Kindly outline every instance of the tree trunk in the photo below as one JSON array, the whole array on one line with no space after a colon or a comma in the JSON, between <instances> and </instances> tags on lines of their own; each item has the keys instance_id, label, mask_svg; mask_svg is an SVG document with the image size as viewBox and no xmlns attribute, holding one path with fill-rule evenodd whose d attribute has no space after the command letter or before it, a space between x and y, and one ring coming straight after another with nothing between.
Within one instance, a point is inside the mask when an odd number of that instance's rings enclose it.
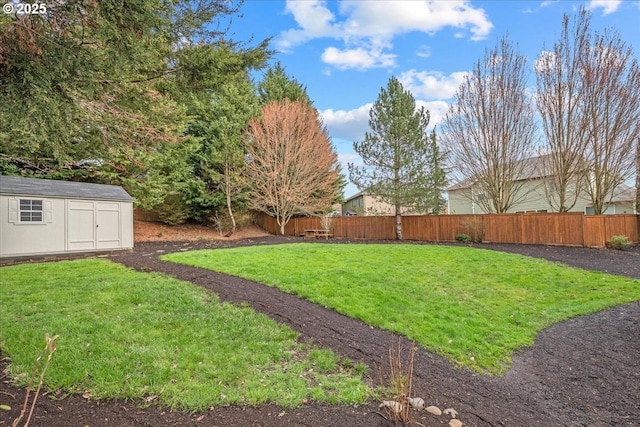
<instances>
[{"instance_id":1,"label":"tree trunk","mask_svg":"<svg viewBox=\"0 0 640 427\"><path fill-rule=\"evenodd\" d=\"M396 239L399 240L403 240L402 231L402 219L401 215L400 208L397 204L395 209L396 211L395 219L396 219L395 223L396 231Z\"/></svg>"},{"instance_id":2,"label":"tree trunk","mask_svg":"<svg viewBox=\"0 0 640 427\"><path fill-rule=\"evenodd\" d=\"M232 211L231 204L231 185L230 168L228 162L225 166L225 186L226 200L228 212L231 220L232 226L231 230L224 236L229 237L236 231L236 224L234 216Z\"/></svg>"},{"instance_id":3,"label":"tree trunk","mask_svg":"<svg viewBox=\"0 0 640 427\"><path fill-rule=\"evenodd\" d=\"M280 224L280 234L284 236L285 234L285 227L286 223L284 221L280 221L279 226Z\"/></svg>"},{"instance_id":4,"label":"tree trunk","mask_svg":"<svg viewBox=\"0 0 640 427\"><path fill-rule=\"evenodd\" d=\"M636 207L636 214L640 214L640 138L638 138L636 142Z\"/></svg>"}]
</instances>

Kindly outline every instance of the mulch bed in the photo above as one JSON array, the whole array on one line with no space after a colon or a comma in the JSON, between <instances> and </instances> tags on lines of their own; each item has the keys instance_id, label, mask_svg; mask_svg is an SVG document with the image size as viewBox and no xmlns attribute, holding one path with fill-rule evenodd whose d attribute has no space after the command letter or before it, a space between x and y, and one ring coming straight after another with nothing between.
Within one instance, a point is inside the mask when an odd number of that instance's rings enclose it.
<instances>
[{"instance_id":1,"label":"mulch bed","mask_svg":"<svg viewBox=\"0 0 640 427\"><path fill-rule=\"evenodd\" d=\"M464 426L640 426L640 301L557 324L541 332L533 345L514 356L512 368L502 377L485 376L452 366L447 360L422 349L417 351L414 367L414 395L423 397L428 405L455 409ZM297 242L301 239L271 236L240 241L206 242L160 242L137 244L135 251L112 255L111 259L141 271L159 271L204 287L220 295L221 300L248 304L256 310L288 325L300 333L301 338L332 349L338 354L367 364L375 377L379 366L386 366L389 348L400 340L404 349L410 348L410 342L394 334L373 328L362 322L257 283L201 269L159 261L158 256L164 253L201 248ZM76 395L58 399L51 394L40 398L29 426L219 426L364 427L393 425L377 414L377 402L357 407L332 406L310 403L296 409L283 409L273 405L213 408L203 413L190 414L155 406L141 409L140 402L92 401ZM521 253L584 268L640 278L640 248L622 251L559 247L508 245L479 245L486 249ZM12 386L5 373L0 374L0 404L11 405L12 411L0 411L0 426L8 426L18 414L25 392ZM452 418L420 412L416 414L416 421L425 426L447 425ZM6 368L6 359L0 365Z\"/></svg>"}]
</instances>

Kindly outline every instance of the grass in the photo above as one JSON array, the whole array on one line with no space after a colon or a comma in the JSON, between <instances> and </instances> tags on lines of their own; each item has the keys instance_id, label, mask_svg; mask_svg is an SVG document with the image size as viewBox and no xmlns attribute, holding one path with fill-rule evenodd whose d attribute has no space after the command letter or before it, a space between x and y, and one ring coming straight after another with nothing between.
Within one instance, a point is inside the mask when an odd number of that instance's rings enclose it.
<instances>
[{"instance_id":1,"label":"grass","mask_svg":"<svg viewBox=\"0 0 640 427\"><path fill-rule=\"evenodd\" d=\"M11 359L10 372L20 384L26 385L47 333L59 335L56 352L45 378L45 388L80 393L96 398L115 398L158 402L171 407L195 411L226 404L257 405L267 401L290 407L297 406L307 400L351 404L366 401L372 391L361 381L366 369L339 358L329 351L298 343L295 331L247 308L219 302L217 296L199 287L158 274L139 273L105 260L87 259L67 262L18 265L0 268L0 350Z\"/></svg>"},{"instance_id":2,"label":"grass","mask_svg":"<svg viewBox=\"0 0 640 427\"><path fill-rule=\"evenodd\" d=\"M511 356L518 349L531 345L540 330L562 320L640 299L640 281L601 273L576 269L533 258L473 248L423 245L333 244L303 244L296 244L197 251L164 255L163 259L209 269L258 281L334 309L348 316L360 319L371 325L399 333L463 366L482 372L502 373L510 366Z\"/></svg>"}]
</instances>

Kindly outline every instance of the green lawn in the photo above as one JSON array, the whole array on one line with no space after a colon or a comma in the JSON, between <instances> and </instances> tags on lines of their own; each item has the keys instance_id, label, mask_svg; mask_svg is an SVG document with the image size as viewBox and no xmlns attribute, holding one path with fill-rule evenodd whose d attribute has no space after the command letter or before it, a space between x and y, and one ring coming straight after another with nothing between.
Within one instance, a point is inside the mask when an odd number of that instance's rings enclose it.
<instances>
[{"instance_id":1,"label":"green lawn","mask_svg":"<svg viewBox=\"0 0 640 427\"><path fill-rule=\"evenodd\" d=\"M298 406L306 399L335 403L360 403L367 400L372 391L362 381L366 368L341 359L329 351L297 343L295 331L249 309L219 302L218 297L199 287L161 275L136 272L106 260L87 259L65 262L18 265L0 268L0 350L11 359L11 374L25 385L45 342L45 334L58 335L57 348L45 379L47 389L90 394L94 398L120 398L137 400L157 396L155 400L172 407L195 410L226 404L254 405L269 401L286 406Z\"/></svg>"},{"instance_id":2,"label":"green lawn","mask_svg":"<svg viewBox=\"0 0 640 427\"><path fill-rule=\"evenodd\" d=\"M445 356L460 365L497 374L507 370L514 350L533 344L537 331L562 320L640 299L640 281L621 277L571 268L545 261L522 256L466 247L397 244L391 245L369 244L301 244L195 251L165 255L163 259L201 267L250 279L273 286L362 320L371 325L397 332L417 341L421 345Z\"/></svg>"}]
</instances>

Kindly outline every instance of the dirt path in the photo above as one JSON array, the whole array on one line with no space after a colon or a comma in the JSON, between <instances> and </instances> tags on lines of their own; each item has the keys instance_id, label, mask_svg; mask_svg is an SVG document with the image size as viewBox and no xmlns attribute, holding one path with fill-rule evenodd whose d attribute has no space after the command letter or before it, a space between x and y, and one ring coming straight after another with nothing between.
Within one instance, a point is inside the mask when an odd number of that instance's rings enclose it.
<instances>
[{"instance_id":1,"label":"dirt path","mask_svg":"<svg viewBox=\"0 0 640 427\"><path fill-rule=\"evenodd\" d=\"M512 369L500 378L484 376L453 367L442 357L420 350L416 356L414 390L430 405L455 409L465 426L640 426L640 302L636 302L558 324L540 333L534 345L514 357ZM256 310L289 325L307 339L349 358L366 363L375 372L376 366L385 363L389 347L399 338L394 334L369 327L364 323L257 283L201 269L160 261L157 256L168 252L208 247L285 243L300 239L269 236L237 241L137 244L135 252L113 255L113 260L142 271L159 271L197 284L219 294L222 300L248 303ZM140 411L134 404L118 402L87 402L77 395L60 401L42 399L32 426L106 425L121 426L303 426L314 427L341 426L364 427L388 425L376 412L376 403L361 407L340 407L312 404L293 410L284 411L270 404L254 408L225 407L194 415L164 411L155 407ZM526 246L520 248L528 255L544 257L640 278L640 252L619 252ZM416 420L426 426L448 425L450 417L438 417L422 412ZM489 245L482 247L517 252L515 245ZM2 382L0 392L17 393ZM409 348L409 343L404 339L404 348Z\"/></svg>"}]
</instances>

